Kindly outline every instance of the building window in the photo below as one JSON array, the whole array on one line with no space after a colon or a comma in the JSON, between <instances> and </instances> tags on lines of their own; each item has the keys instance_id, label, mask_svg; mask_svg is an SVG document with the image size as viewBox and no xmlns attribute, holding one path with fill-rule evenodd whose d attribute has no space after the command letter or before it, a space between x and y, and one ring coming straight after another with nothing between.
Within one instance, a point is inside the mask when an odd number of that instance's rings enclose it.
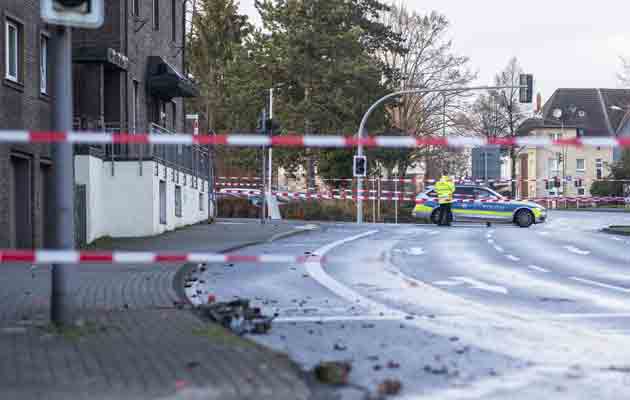
<instances>
[{"instance_id":1,"label":"building window","mask_svg":"<svg viewBox=\"0 0 630 400\"><path fill-rule=\"evenodd\" d=\"M583 172L585 169L585 160L583 159L576 159L576 171L581 172Z\"/></svg>"},{"instance_id":2,"label":"building window","mask_svg":"<svg viewBox=\"0 0 630 400\"><path fill-rule=\"evenodd\" d=\"M22 50L21 47L21 26L12 21L6 20L5 25L5 78L15 82L20 82L22 70L21 59Z\"/></svg>"},{"instance_id":3,"label":"building window","mask_svg":"<svg viewBox=\"0 0 630 400\"><path fill-rule=\"evenodd\" d=\"M140 14L140 1L142 0L132 0L133 3L132 10L134 16L139 16Z\"/></svg>"},{"instance_id":4,"label":"building window","mask_svg":"<svg viewBox=\"0 0 630 400\"><path fill-rule=\"evenodd\" d=\"M204 196L201 192L199 195L199 211L204 211Z\"/></svg>"},{"instance_id":5,"label":"building window","mask_svg":"<svg viewBox=\"0 0 630 400\"><path fill-rule=\"evenodd\" d=\"M178 217L182 217L182 193L181 186L175 186L175 216Z\"/></svg>"},{"instance_id":6,"label":"building window","mask_svg":"<svg viewBox=\"0 0 630 400\"><path fill-rule=\"evenodd\" d=\"M43 94L48 94L48 39L46 36L42 35L40 39L40 92Z\"/></svg>"},{"instance_id":7,"label":"building window","mask_svg":"<svg viewBox=\"0 0 630 400\"><path fill-rule=\"evenodd\" d=\"M159 6L160 0L153 0L153 26L154 30L159 30Z\"/></svg>"},{"instance_id":8,"label":"building window","mask_svg":"<svg viewBox=\"0 0 630 400\"><path fill-rule=\"evenodd\" d=\"M552 140L556 141L562 139L562 133L552 133L551 136Z\"/></svg>"},{"instance_id":9,"label":"building window","mask_svg":"<svg viewBox=\"0 0 630 400\"><path fill-rule=\"evenodd\" d=\"M172 24L172 41L176 43L177 35L177 1L179 0L172 0L171 20Z\"/></svg>"},{"instance_id":10,"label":"building window","mask_svg":"<svg viewBox=\"0 0 630 400\"><path fill-rule=\"evenodd\" d=\"M579 187L581 188L578 188L577 192L579 196L584 196L585 194L585 188L583 187Z\"/></svg>"},{"instance_id":11,"label":"building window","mask_svg":"<svg viewBox=\"0 0 630 400\"><path fill-rule=\"evenodd\" d=\"M603 179L603 160L598 158L597 160L596 158L596 179Z\"/></svg>"}]
</instances>

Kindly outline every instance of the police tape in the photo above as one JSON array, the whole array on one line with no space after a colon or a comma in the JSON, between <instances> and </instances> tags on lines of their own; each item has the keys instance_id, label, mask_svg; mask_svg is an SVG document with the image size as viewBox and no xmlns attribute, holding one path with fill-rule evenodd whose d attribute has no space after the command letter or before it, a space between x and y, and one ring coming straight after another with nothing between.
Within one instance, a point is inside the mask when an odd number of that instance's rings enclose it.
<instances>
[{"instance_id":1,"label":"police tape","mask_svg":"<svg viewBox=\"0 0 630 400\"><path fill-rule=\"evenodd\" d=\"M455 202L460 203L502 203L521 202L525 201L538 203L545 202L564 202L577 203L581 202L586 204L593 203L630 203L629 198L625 197L580 197L558 196L552 196L531 198L515 199L503 198L499 199L491 198L487 199L469 198L473 196L462 196L454 196ZM416 204L424 204L437 201L437 199L427 198L414 200Z\"/></svg>"},{"instance_id":2,"label":"police tape","mask_svg":"<svg viewBox=\"0 0 630 400\"><path fill-rule=\"evenodd\" d=\"M0 143L60 143L83 144L152 144L175 145L218 145L248 147L271 146L285 147L340 148L351 148L360 145L373 148L412 148L428 146L462 148L486 146L522 146L545 147L557 146L580 147L584 146L601 147L630 147L630 137L584 137L565 139L555 139L544 137L518 137L496 138L458 136L436 137L395 136L371 136L360 138L353 136L325 135L293 135L273 136L250 134L193 135L185 134L142 134L75 131L64 132L15 130L2 130L0 134Z\"/></svg>"},{"instance_id":3,"label":"police tape","mask_svg":"<svg viewBox=\"0 0 630 400\"><path fill-rule=\"evenodd\" d=\"M280 198L309 200L370 200L393 201L414 201L414 197L396 196L394 193L390 193L390 196L358 196L355 194L348 194L344 193L335 195L331 193L305 193L283 192L270 192L275 196ZM262 195L261 194L260 190L234 190L224 189L214 193L218 195L227 195L249 197Z\"/></svg>"},{"instance_id":4,"label":"police tape","mask_svg":"<svg viewBox=\"0 0 630 400\"><path fill-rule=\"evenodd\" d=\"M192 252L140 252L118 251L107 252L97 251L53 250L42 249L32 250L17 250L5 249L0 251L0 264L85 264L171 264L194 263L250 263L265 264L294 263L301 264L312 261L323 261L323 257L312 255L299 256L275 254L251 255Z\"/></svg>"}]
</instances>

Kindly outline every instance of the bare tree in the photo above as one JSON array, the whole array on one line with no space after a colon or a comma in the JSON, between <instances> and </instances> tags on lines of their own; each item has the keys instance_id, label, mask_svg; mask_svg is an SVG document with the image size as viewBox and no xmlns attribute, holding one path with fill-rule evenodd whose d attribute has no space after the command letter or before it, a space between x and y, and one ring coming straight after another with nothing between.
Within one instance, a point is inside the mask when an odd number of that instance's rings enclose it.
<instances>
[{"instance_id":1,"label":"bare tree","mask_svg":"<svg viewBox=\"0 0 630 400\"><path fill-rule=\"evenodd\" d=\"M452 43L446 36L450 25L446 17L436 12L424 15L409 11L403 4L392 5L390 11L383 14L382 21L401 37L408 52L400 53L383 52L380 57L390 75L394 85L401 90L413 88L442 89L464 86L476 78L476 74L472 73L468 67L469 58L455 54ZM392 125L406 132L412 132L418 136L460 133L457 116L464 110L467 93L451 92L447 94L429 93L403 96L398 103L387 108ZM425 148L411 153L407 161L400 164L398 169L403 172L409 165L419 162L432 163L434 159L445 155L444 149Z\"/></svg>"}]
</instances>

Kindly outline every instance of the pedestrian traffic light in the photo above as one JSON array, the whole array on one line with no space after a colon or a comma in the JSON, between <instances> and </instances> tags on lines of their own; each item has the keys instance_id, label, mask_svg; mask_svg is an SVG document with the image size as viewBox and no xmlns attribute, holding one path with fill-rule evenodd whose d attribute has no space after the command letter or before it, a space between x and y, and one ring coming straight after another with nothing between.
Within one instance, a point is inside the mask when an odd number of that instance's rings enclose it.
<instances>
[{"instance_id":1,"label":"pedestrian traffic light","mask_svg":"<svg viewBox=\"0 0 630 400\"><path fill-rule=\"evenodd\" d=\"M533 74L521 74L519 78L520 86L519 93L519 97L520 103L532 103L533 99Z\"/></svg>"},{"instance_id":2,"label":"pedestrian traffic light","mask_svg":"<svg viewBox=\"0 0 630 400\"><path fill-rule=\"evenodd\" d=\"M367 160L366 156L354 156L353 161L353 173L354 177L365 177L367 174Z\"/></svg>"},{"instance_id":3,"label":"pedestrian traffic light","mask_svg":"<svg viewBox=\"0 0 630 400\"><path fill-rule=\"evenodd\" d=\"M555 177L554 180L554 187L556 188L560 188L561 186L561 182L559 177Z\"/></svg>"},{"instance_id":4,"label":"pedestrian traffic light","mask_svg":"<svg viewBox=\"0 0 630 400\"><path fill-rule=\"evenodd\" d=\"M104 21L104 0L41 0L41 16L44 21L50 24L61 25L82 28L91 28L93 29L101 27Z\"/></svg>"},{"instance_id":5,"label":"pedestrian traffic light","mask_svg":"<svg viewBox=\"0 0 630 400\"><path fill-rule=\"evenodd\" d=\"M265 126L266 134L271 135L275 135L280 133L281 128L278 122L272 119L267 119L265 123Z\"/></svg>"}]
</instances>

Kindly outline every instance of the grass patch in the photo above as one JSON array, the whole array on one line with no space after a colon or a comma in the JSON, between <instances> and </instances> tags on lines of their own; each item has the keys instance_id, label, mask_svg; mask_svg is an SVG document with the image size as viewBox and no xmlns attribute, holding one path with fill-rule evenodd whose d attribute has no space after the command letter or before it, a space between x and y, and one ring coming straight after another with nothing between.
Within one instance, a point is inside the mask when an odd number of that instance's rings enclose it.
<instances>
[{"instance_id":1,"label":"grass patch","mask_svg":"<svg viewBox=\"0 0 630 400\"><path fill-rule=\"evenodd\" d=\"M202 328L194 329L192 333L194 336L203 337L208 339L215 344L230 346L251 348L259 346L256 343L238 336L228 330L217 324L208 323Z\"/></svg>"},{"instance_id":2,"label":"grass patch","mask_svg":"<svg viewBox=\"0 0 630 400\"><path fill-rule=\"evenodd\" d=\"M53 335L62 337L68 340L78 340L85 337L105 332L114 328L108 327L92 322L87 322L77 325L62 325L50 324L42 328L44 332Z\"/></svg>"}]
</instances>

